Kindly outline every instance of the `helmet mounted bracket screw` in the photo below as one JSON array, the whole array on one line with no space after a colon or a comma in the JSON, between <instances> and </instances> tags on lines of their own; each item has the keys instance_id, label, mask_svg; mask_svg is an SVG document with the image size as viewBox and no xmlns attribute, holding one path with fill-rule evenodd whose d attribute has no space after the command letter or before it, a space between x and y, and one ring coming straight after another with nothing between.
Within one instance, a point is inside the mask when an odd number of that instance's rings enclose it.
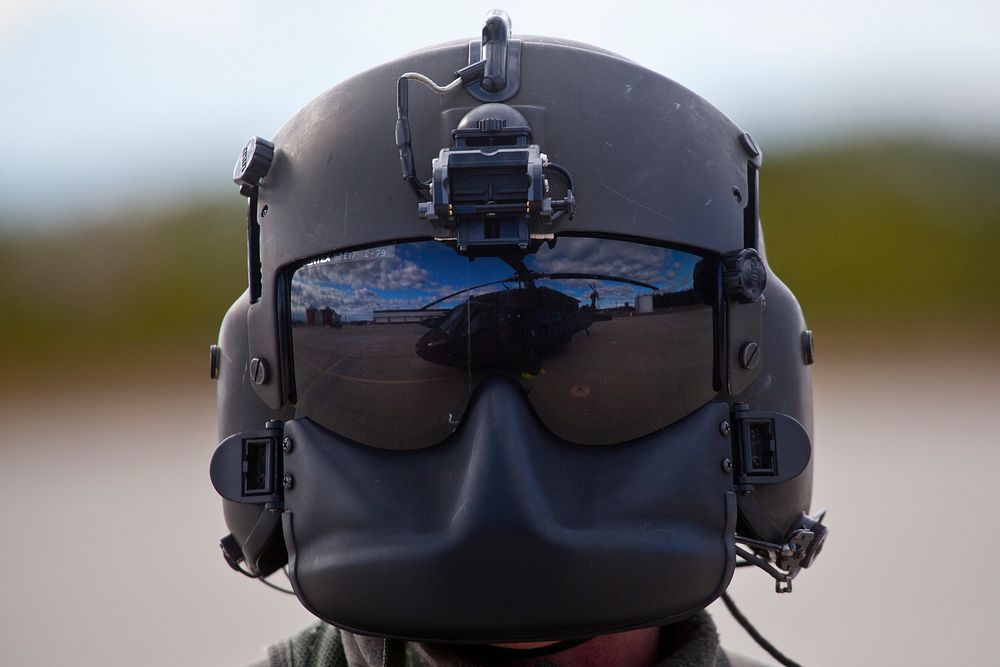
<instances>
[{"instance_id":1,"label":"helmet mounted bracket screw","mask_svg":"<svg viewBox=\"0 0 1000 667\"><path fill-rule=\"evenodd\" d=\"M755 341L747 341L740 347L739 358L741 366L746 369L751 370L757 367L760 361L759 346Z\"/></svg>"},{"instance_id":2,"label":"helmet mounted bracket screw","mask_svg":"<svg viewBox=\"0 0 1000 667\"><path fill-rule=\"evenodd\" d=\"M259 357L255 357L250 360L249 368L251 377L254 384L258 385L262 385L267 383L269 379L269 367L265 359Z\"/></svg>"}]
</instances>

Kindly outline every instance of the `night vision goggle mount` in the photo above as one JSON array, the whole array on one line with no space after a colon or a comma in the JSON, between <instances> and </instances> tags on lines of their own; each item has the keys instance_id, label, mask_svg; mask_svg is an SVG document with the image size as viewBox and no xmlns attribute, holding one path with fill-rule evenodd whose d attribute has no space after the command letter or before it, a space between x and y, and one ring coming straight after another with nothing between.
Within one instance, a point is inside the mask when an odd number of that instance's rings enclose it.
<instances>
[{"instance_id":1,"label":"night vision goggle mount","mask_svg":"<svg viewBox=\"0 0 1000 667\"><path fill-rule=\"evenodd\" d=\"M429 191L431 200L418 204L418 214L434 225L437 238L456 240L461 251L472 251L475 247L515 245L526 249L531 239L552 239L552 223L564 214L572 218L575 208L572 178L566 170L549 162L537 144L530 144L530 130L523 116L513 108L500 104L487 104L470 111L453 133L454 147L442 149L434 161ZM545 169L554 170L564 178L567 188L563 199L554 199L549 196L549 186L544 174Z\"/></svg>"},{"instance_id":2,"label":"night vision goggle mount","mask_svg":"<svg viewBox=\"0 0 1000 667\"><path fill-rule=\"evenodd\" d=\"M509 40L510 23L506 15L491 15L484 26L482 42L470 44L470 65L455 72L456 78L446 86L440 86L424 75L412 72L401 75L397 87L397 117L395 136L404 180L410 185L419 200L418 215L433 224L435 239L455 242L461 253L491 252L512 246L523 249L554 238L553 223L562 216L573 217L576 205L572 177L566 169L549 161L538 144L531 143L531 128L521 112L501 102L515 95L519 86L520 64L520 40ZM454 146L442 149L432 163L432 177L427 183L416 178L409 121L408 84L412 79L443 95L461 86L473 97L487 103L472 109L452 132ZM551 198L545 169L559 173L565 184L565 194L559 199Z\"/></svg>"}]
</instances>

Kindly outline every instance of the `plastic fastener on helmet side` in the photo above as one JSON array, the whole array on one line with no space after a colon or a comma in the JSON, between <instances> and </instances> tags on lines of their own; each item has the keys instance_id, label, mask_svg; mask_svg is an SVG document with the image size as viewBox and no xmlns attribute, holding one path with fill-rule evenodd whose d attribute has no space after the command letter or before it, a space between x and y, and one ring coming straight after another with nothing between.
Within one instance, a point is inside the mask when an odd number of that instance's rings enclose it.
<instances>
[{"instance_id":1,"label":"plastic fastener on helmet side","mask_svg":"<svg viewBox=\"0 0 1000 667\"><path fill-rule=\"evenodd\" d=\"M251 138L242 150L234 168L233 177L234 182L241 186L240 192L245 196L250 196L250 190L257 187L261 178L267 175L273 161L274 153L274 143L255 135Z\"/></svg>"},{"instance_id":2,"label":"plastic fastener on helmet side","mask_svg":"<svg viewBox=\"0 0 1000 667\"><path fill-rule=\"evenodd\" d=\"M731 299L743 303L755 303L760 300L767 281L766 268L757 251L751 248L747 248L723 257L723 282L726 295Z\"/></svg>"}]
</instances>

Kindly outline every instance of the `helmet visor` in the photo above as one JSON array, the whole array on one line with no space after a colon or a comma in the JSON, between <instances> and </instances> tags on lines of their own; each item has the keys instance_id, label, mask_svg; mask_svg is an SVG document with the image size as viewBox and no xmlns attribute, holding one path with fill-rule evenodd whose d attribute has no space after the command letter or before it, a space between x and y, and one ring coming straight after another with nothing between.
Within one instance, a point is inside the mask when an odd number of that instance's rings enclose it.
<instances>
[{"instance_id":1,"label":"helmet visor","mask_svg":"<svg viewBox=\"0 0 1000 667\"><path fill-rule=\"evenodd\" d=\"M297 415L362 444L391 449L413 449L439 443L456 429L480 379L502 373L520 384L540 421L559 438L582 444L613 444L646 435L691 413L714 397L716 260L655 244L590 237L563 236L531 253L516 251L504 256L465 257L443 242L428 240L337 252L315 259L295 270L291 279L288 317Z\"/></svg>"}]
</instances>

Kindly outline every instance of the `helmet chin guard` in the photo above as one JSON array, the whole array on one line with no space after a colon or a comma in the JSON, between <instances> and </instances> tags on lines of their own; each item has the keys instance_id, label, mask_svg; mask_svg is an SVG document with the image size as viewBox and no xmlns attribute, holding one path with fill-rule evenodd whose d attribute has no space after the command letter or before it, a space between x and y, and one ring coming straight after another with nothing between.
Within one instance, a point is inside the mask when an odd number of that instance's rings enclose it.
<instances>
[{"instance_id":1,"label":"helmet chin guard","mask_svg":"<svg viewBox=\"0 0 1000 667\"><path fill-rule=\"evenodd\" d=\"M719 464L729 453L729 441L714 427L729 414L726 404L712 403L669 429L624 445L607 447L572 445L556 439L537 422L517 385L497 378L482 384L458 431L445 443L419 450L388 452L348 442L300 418L285 424L285 435L296 444L284 458L284 472L296 481L285 493L284 537L289 549L291 578L297 597L320 618L354 632L434 642L518 642L580 637L679 620L706 606L723 591L733 574L736 507L731 478Z\"/></svg>"}]
</instances>

